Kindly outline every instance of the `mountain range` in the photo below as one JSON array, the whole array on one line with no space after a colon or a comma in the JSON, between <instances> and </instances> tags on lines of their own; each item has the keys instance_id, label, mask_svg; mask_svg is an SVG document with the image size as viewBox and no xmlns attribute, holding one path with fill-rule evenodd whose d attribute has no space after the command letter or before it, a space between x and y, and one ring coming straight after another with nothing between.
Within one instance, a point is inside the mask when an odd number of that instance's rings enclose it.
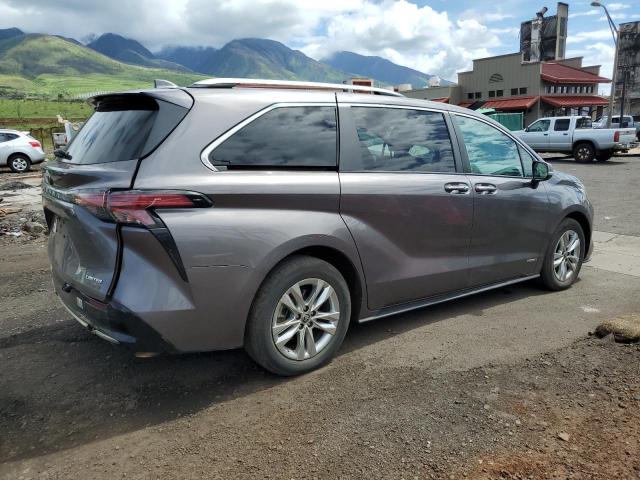
<instances>
[{"instance_id":1,"label":"mountain range","mask_svg":"<svg viewBox=\"0 0 640 480\"><path fill-rule=\"evenodd\" d=\"M205 76L261 78L341 83L354 76L373 78L378 84L387 85L410 83L415 87L424 87L432 75L393 63L381 57L365 56L350 52L339 52L321 61L314 60L301 52L274 40L251 38L232 40L219 49L211 47L172 46L153 53L138 41L112 33L106 33L84 45L73 39L53 35L27 34L16 28L0 29L0 94L13 89L17 91L51 92L60 95L72 94L83 89L105 90L144 87L154 78L164 78L180 84L187 84Z\"/></svg>"}]
</instances>

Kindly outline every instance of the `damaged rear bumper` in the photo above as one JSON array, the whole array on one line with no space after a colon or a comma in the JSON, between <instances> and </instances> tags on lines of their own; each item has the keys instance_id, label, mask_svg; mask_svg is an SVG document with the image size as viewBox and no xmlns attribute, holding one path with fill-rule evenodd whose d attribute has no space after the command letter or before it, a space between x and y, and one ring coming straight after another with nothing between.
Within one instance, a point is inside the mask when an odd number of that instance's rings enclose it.
<instances>
[{"instance_id":1,"label":"damaged rear bumper","mask_svg":"<svg viewBox=\"0 0 640 480\"><path fill-rule=\"evenodd\" d=\"M114 301L102 302L87 296L69 284L62 281L54 275L53 281L55 291L63 305L74 318L84 327L97 336L113 344L122 345L136 352L175 353L175 348L168 342L162 338L160 334L125 307Z\"/></svg>"}]
</instances>

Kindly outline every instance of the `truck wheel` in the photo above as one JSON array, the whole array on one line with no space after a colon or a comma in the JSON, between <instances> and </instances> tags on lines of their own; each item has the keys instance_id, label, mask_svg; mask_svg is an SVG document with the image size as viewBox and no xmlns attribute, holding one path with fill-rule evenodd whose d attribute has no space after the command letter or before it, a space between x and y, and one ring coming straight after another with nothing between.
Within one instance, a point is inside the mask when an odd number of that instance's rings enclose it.
<instances>
[{"instance_id":1,"label":"truck wheel","mask_svg":"<svg viewBox=\"0 0 640 480\"><path fill-rule=\"evenodd\" d=\"M596 160L600 162L603 162L608 160L613 156L613 152L611 151L601 151L603 152L598 152L596 155Z\"/></svg>"},{"instance_id":2,"label":"truck wheel","mask_svg":"<svg viewBox=\"0 0 640 480\"><path fill-rule=\"evenodd\" d=\"M595 150L592 144L586 142L582 142L575 145L573 152L574 159L580 163L589 163L593 161L595 156Z\"/></svg>"}]
</instances>

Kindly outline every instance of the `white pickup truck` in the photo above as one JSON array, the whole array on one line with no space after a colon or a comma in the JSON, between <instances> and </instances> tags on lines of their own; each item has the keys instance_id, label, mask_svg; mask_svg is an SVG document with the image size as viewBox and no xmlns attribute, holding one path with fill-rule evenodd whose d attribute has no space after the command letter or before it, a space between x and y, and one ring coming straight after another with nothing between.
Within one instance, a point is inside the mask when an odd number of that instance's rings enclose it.
<instances>
[{"instance_id":1,"label":"white pickup truck","mask_svg":"<svg viewBox=\"0 0 640 480\"><path fill-rule=\"evenodd\" d=\"M570 116L566 117L552 117L542 118L534 122L524 130L513 132L537 152L572 153L577 162L590 162L594 160L605 161L612 157L615 152L627 150L636 146L636 132L634 128L593 129L591 118L580 116Z\"/></svg>"}]
</instances>

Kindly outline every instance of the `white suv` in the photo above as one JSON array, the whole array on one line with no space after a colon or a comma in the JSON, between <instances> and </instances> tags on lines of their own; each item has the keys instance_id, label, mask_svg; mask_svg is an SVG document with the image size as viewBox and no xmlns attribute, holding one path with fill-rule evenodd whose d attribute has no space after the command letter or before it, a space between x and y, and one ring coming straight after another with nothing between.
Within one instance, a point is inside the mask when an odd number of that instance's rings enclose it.
<instances>
[{"instance_id":1,"label":"white suv","mask_svg":"<svg viewBox=\"0 0 640 480\"><path fill-rule=\"evenodd\" d=\"M33 164L40 163L45 160L45 154L39 141L30 136L28 132L23 132L15 130L0 129L0 166L8 166L14 172L18 173L28 171Z\"/></svg>"}]
</instances>

